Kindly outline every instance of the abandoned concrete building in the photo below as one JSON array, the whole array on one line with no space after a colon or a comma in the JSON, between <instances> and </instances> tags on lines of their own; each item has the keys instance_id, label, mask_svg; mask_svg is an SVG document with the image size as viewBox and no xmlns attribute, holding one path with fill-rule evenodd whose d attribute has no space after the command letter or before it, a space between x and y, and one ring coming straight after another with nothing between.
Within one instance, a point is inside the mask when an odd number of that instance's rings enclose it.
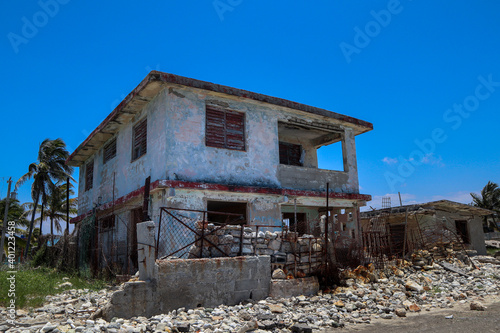
<instances>
[{"instance_id":1,"label":"abandoned concrete building","mask_svg":"<svg viewBox=\"0 0 500 333\"><path fill-rule=\"evenodd\" d=\"M340 228L339 233L360 240L359 208L372 198L359 192L355 137L374 128L371 123L322 109L256 93L153 70L104 120L70 156L66 163L79 168L78 215L72 223L94 222L97 251L124 270L133 273L137 268L137 246L136 223L143 221L143 206L146 201L147 216L161 229L163 208L186 209L185 215L202 214L207 222L218 222L222 217L209 212L218 212L239 215L238 224L263 227L267 226L281 228L285 222L287 228L301 234L317 234L321 217L326 214L325 202L327 182L329 185L329 215ZM341 149L339 170L326 170L318 168L317 149L329 145L338 145ZM172 246L158 245L157 258L174 252ZM143 199L148 176L150 180L147 198Z\"/></svg>"},{"instance_id":2,"label":"abandoned concrete building","mask_svg":"<svg viewBox=\"0 0 500 333\"><path fill-rule=\"evenodd\" d=\"M455 250L474 250L481 255L486 255L485 239L483 229L483 218L494 213L490 210L447 200L440 200L431 202L374 210L360 213L360 218L365 248L372 246L381 250L385 249L388 254L400 255L404 252L406 254L420 248L432 248L436 246L453 246Z\"/></svg>"}]
</instances>

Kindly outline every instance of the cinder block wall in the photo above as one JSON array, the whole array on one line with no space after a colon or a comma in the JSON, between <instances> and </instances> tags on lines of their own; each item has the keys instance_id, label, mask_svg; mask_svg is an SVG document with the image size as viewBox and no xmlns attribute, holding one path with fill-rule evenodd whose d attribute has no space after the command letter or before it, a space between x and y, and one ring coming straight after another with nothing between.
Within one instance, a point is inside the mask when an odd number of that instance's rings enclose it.
<instances>
[{"instance_id":1,"label":"cinder block wall","mask_svg":"<svg viewBox=\"0 0 500 333\"><path fill-rule=\"evenodd\" d=\"M268 297L271 278L271 269L270 256L251 256L228 258L159 260L155 272L155 278L150 281L127 282L117 291L112 295L109 303L103 310L102 314L105 319L109 320L114 317L129 318L136 316L144 316L148 317L158 314L165 313L183 307L187 308L206 307L214 307L221 304L234 305L248 299L259 300Z\"/></svg>"},{"instance_id":2,"label":"cinder block wall","mask_svg":"<svg viewBox=\"0 0 500 333\"><path fill-rule=\"evenodd\" d=\"M253 256L247 257L177 260L167 260L159 261L158 266L157 292L163 303L163 310L172 310L181 307L194 308L199 306L212 307L222 304L232 305L237 304L247 299L259 300L268 297L271 277L270 256Z\"/></svg>"}]
</instances>

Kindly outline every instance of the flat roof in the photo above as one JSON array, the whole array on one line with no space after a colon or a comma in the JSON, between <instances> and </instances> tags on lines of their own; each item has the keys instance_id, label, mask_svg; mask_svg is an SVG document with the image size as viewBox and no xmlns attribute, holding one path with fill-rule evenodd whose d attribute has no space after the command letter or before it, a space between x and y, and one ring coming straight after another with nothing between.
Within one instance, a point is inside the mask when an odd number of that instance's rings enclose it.
<instances>
[{"instance_id":1,"label":"flat roof","mask_svg":"<svg viewBox=\"0 0 500 333\"><path fill-rule=\"evenodd\" d=\"M185 77L173 74L156 71L151 71L140 83L137 87L130 92L123 100L97 127L75 150L68 158L66 164L73 166L80 166L104 144L109 139L118 131L120 125L128 121L138 113L164 88L165 84L171 84L190 87L204 90L252 100L275 105L300 111L337 120L354 129L356 135L373 130L373 124L362 120L319 108L283 99L222 85Z\"/></svg>"}]
</instances>

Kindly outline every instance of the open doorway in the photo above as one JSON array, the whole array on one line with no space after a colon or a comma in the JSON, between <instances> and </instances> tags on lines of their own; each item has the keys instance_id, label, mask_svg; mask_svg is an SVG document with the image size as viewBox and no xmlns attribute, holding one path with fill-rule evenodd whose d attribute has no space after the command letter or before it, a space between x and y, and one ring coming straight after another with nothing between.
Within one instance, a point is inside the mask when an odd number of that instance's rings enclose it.
<instances>
[{"instance_id":1,"label":"open doorway","mask_svg":"<svg viewBox=\"0 0 500 333\"><path fill-rule=\"evenodd\" d=\"M456 220L455 223L457 234L460 237L464 244L470 244L468 228L467 223L467 221L463 220Z\"/></svg>"},{"instance_id":2,"label":"open doorway","mask_svg":"<svg viewBox=\"0 0 500 333\"><path fill-rule=\"evenodd\" d=\"M208 222L215 223L226 224L241 225L247 223L247 202L237 202L215 201L207 201L207 212L208 210L207 218Z\"/></svg>"},{"instance_id":3,"label":"open doorway","mask_svg":"<svg viewBox=\"0 0 500 333\"><path fill-rule=\"evenodd\" d=\"M300 236L301 236L307 233L308 233L306 221L306 214L304 213L296 213L297 219L297 221L295 221L295 213L282 213L282 219L284 220L288 220L289 222L289 231L293 232L297 231L299 237Z\"/></svg>"},{"instance_id":4,"label":"open doorway","mask_svg":"<svg viewBox=\"0 0 500 333\"><path fill-rule=\"evenodd\" d=\"M138 223L142 222L142 207L138 207L138 208L131 210L131 215L130 222L128 230L128 265L127 269L130 274L134 274L138 269L138 265L137 228Z\"/></svg>"}]
</instances>

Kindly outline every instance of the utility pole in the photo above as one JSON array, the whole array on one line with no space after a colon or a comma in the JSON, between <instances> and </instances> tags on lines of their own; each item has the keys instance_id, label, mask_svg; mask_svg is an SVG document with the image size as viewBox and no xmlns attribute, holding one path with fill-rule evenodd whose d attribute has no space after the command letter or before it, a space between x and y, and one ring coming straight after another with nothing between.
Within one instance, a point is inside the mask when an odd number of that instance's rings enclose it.
<instances>
[{"instance_id":1,"label":"utility pole","mask_svg":"<svg viewBox=\"0 0 500 333\"><path fill-rule=\"evenodd\" d=\"M66 229L65 233L68 234L69 234L69 212L70 204L69 200L70 186L70 177L67 177L67 184L66 203Z\"/></svg>"},{"instance_id":2,"label":"utility pole","mask_svg":"<svg viewBox=\"0 0 500 333\"><path fill-rule=\"evenodd\" d=\"M5 210L4 214L3 225L1 236L0 247L0 263L4 262L3 261L4 251L4 246L5 236L7 228L8 213L10 200L10 195L11 185L12 181L10 176L8 182L8 188L5 206Z\"/></svg>"}]
</instances>

